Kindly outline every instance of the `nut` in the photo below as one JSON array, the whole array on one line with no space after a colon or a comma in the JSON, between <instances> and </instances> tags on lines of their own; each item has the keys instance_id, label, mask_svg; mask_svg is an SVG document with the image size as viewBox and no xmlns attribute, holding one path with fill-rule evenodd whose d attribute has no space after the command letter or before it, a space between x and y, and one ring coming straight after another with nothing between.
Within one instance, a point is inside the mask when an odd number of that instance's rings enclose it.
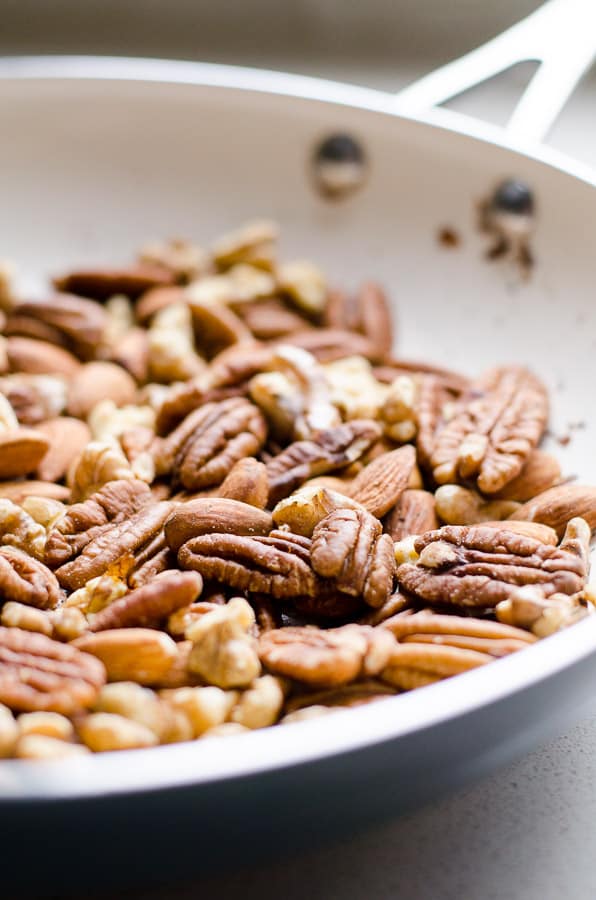
<instances>
[{"instance_id":1,"label":"nut","mask_svg":"<svg viewBox=\"0 0 596 900\"><path fill-rule=\"evenodd\" d=\"M535 497L516 510L511 516L512 520L542 523L554 529L561 538L570 519L578 516L583 518L592 530L596 529L596 487L588 487L572 484L564 484L552 488Z\"/></svg>"},{"instance_id":2,"label":"nut","mask_svg":"<svg viewBox=\"0 0 596 900\"><path fill-rule=\"evenodd\" d=\"M100 361L85 364L69 386L68 411L70 415L80 418L86 418L96 404L103 400L111 400L118 406L133 403L136 395L136 385L130 374L120 366L115 363Z\"/></svg>"},{"instance_id":3,"label":"nut","mask_svg":"<svg viewBox=\"0 0 596 900\"><path fill-rule=\"evenodd\" d=\"M206 687L187 687L164 692L163 695L168 704L178 711L184 714L191 724L192 734L194 738L200 737L209 729L222 724L226 721L238 696L235 691L225 691L218 687L210 686Z\"/></svg>"},{"instance_id":4,"label":"nut","mask_svg":"<svg viewBox=\"0 0 596 900\"><path fill-rule=\"evenodd\" d=\"M509 500L485 500L475 491L456 485L442 485L435 493L435 503L436 513L443 523L450 525L471 525L489 521L506 519L519 509L519 504Z\"/></svg>"},{"instance_id":5,"label":"nut","mask_svg":"<svg viewBox=\"0 0 596 900\"><path fill-rule=\"evenodd\" d=\"M407 487L415 464L416 456L414 448L410 446L406 446L381 455L367 465L353 481L350 490L350 494L353 500L363 505L373 516L380 518L386 514L399 500L403 492Z\"/></svg>"},{"instance_id":6,"label":"nut","mask_svg":"<svg viewBox=\"0 0 596 900\"><path fill-rule=\"evenodd\" d=\"M316 526L327 516L332 512L343 509L364 510L363 506L344 494L322 487L305 485L277 504L272 513L273 520L278 527L288 526L293 533L307 537L311 537Z\"/></svg>"},{"instance_id":7,"label":"nut","mask_svg":"<svg viewBox=\"0 0 596 900\"><path fill-rule=\"evenodd\" d=\"M99 631L136 626L157 626L179 608L185 607L194 602L202 591L202 578L195 572L165 572L151 582L113 602L94 617L91 623L91 631Z\"/></svg>"},{"instance_id":8,"label":"nut","mask_svg":"<svg viewBox=\"0 0 596 900\"><path fill-rule=\"evenodd\" d=\"M191 311L186 303L174 303L156 313L149 329L148 338L148 355L149 373L152 380L159 382L185 381L202 372L205 368L205 363L195 351L195 344Z\"/></svg>"},{"instance_id":9,"label":"nut","mask_svg":"<svg viewBox=\"0 0 596 900\"><path fill-rule=\"evenodd\" d=\"M83 635L75 640L72 645L100 660L104 664L109 681L131 681L144 685L159 684L167 674L177 655L176 643L165 633L143 628L121 628Z\"/></svg>"},{"instance_id":10,"label":"nut","mask_svg":"<svg viewBox=\"0 0 596 900\"><path fill-rule=\"evenodd\" d=\"M265 220L256 220L247 223L240 228L221 237L211 248L212 255L218 267L226 269L238 263L245 263L265 269L271 269L274 260L275 248L279 233L278 226L273 222Z\"/></svg>"},{"instance_id":11,"label":"nut","mask_svg":"<svg viewBox=\"0 0 596 900\"><path fill-rule=\"evenodd\" d=\"M137 723L148 729L161 740L167 733L171 725L171 717L166 706L152 689L141 687L138 683L122 681L103 686L93 707L94 712L114 714Z\"/></svg>"},{"instance_id":12,"label":"nut","mask_svg":"<svg viewBox=\"0 0 596 900\"><path fill-rule=\"evenodd\" d=\"M254 681L252 685L242 693L231 713L231 721L238 723L248 728L253 729L268 727L276 723L283 705L284 697L283 681L271 675L264 675Z\"/></svg>"},{"instance_id":13,"label":"nut","mask_svg":"<svg viewBox=\"0 0 596 900\"><path fill-rule=\"evenodd\" d=\"M269 513L236 500L213 498L188 501L174 509L165 524L164 530L169 547L176 552L189 540L194 537L207 534L268 535L273 528L273 519Z\"/></svg>"},{"instance_id":14,"label":"nut","mask_svg":"<svg viewBox=\"0 0 596 900\"><path fill-rule=\"evenodd\" d=\"M89 752L86 747L49 736L36 734L30 734L19 737L14 753L17 758L35 760L49 760L76 757L84 755Z\"/></svg>"},{"instance_id":15,"label":"nut","mask_svg":"<svg viewBox=\"0 0 596 900\"><path fill-rule=\"evenodd\" d=\"M73 739L74 735L74 728L70 720L65 716L55 712L46 712L41 711L37 712L24 713L18 717L19 730L21 735L28 735L32 734L43 735L54 738L58 740L68 741Z\"/></svg>"},{"instance_id":16,"label":"nut","mask_svg":"<svg viewBox=\"0 0 596 900\"><path fill-rule=\"evenodd\" d=\"M0 590L4 601L11 600L33 606L39 609L52 609L56 607L62 598L60 588L55 576L44 564L15 547L0 546Z\"/></svg>"},{"instance_id":17,"label":"nut","mask_svg":"<svg viewBox=\"0 0 596 900\"><path fill-rule=\"evenodd\" d=\"M251 607L244 599L234 598L225 606L211 612L192 624L187 630L186 637L194 643L188 662L189 669L204 678L208 683L224 689L248 686L261 672L254 639L250 636L249 631L255 620Z\"/></svg>"},{"instance_id":18,"label":"nut","mask_svg":"<svg viewBox=\"0 0 596 900\"><path fill-rule=\"evenodd\" d=\"M112 441L90 441L72 462L68 474L68 482L71 489L71 498L73 502L86 500L110 482L122 479L135 479L135 473L120 446Z\"/></svg>"},{"instance_id":19,"label":"nut","mask_svg":"<svg viewBox=\"0 0 596 900\"><path fill-rule=\"evenodd\" d=\"M0 434L0 477L4 479L19 478L31 473L37 469L50 446L50 442L45 435L31 429L20 428L15 431L7 432Z\"/></svg>"},{"instance_id":20,"label":"nut","mask_svg":"<svg viewBox=\"0 0 596 900\"><path fill-rule=\"evenodd\" d=\"M35 429L48 440L48 448L37 468L37 473L40 479L50 482L61 480L67 473L72 463L83 451L86 446L91 440L91 433L88 426L83 422L77 419L65 416L61 416L41 422Z\"/></svg>"},{"instance_id":21,"label":"nut","mask_svg":"<svg viewBox=\"0 0 596 900\"><path fill-rule=\"evenodd\" d=\"M387 386L378 381L374 376L371 364L366 358L356 355L338 359L323 366L324 373L330 389L330 398L340 411L344 420L361 419L361 418L374 419L378 418L388 393Z\"/></svg>"},{"instance_id":22,"label":"nut","mask_svg":"<svg viewBox=\"0 0 596 900\"><path fill-rule=\"evenodd\" d=\"M324 310L327 299L327 286L325 277L319 269L308 261L295 261L280 265L277 269L277 279L280 290L303 311L312 316L320 315Z\"/></svg>"},{"instance_id":23,"label":"nut","mask_svg":"<svg viewBox=\"0 0 596 900\"><path fill-rule=\"evenodd\" d=\"M124 295L133 299L139 296L151 288L172 283L173 277L171 272L167 268L153 264L143 263L137 265L119 269L86 269L76 270L54 278L54 285L58 290L102 301L107 300L115 295Z\"/></svg>"},{"instance_id":24,"label":"nut","mask_svg":"<svg viewBox=\"0 0 596 900\"><path fill-rule=\"evenodd\" d=\"M19 729L10 709L2 704L0 704L0 759L12 756L19 734Z\"/></svg>"},{"instance_id":25,"label":"nut","mask_svg":"<svg viewBox=\"0 0 596 900\"><path fill-rule=\"evenodd\" d=\"M248 504L259 509L264 509L267 505L269 490L267 470L264 464L251 457L247 457L238 461L232 468L218 489L218 496L225 499L231 499Z\"/></svg>"},{"instance_id":26,"label":"nut","mask_svg":"<svg viewBox=\"0 0 596 900\"><path fill-rule=\"evenodd\" d=\"M19 373L60 375L68 379L75 377L79 370L81 365L74 355L63 348L48 342L20 336L12 336L7 338L6 349L10 371Z\"/></svg>"},{"instance_id":27,"label":"nut","mask_svg":"<svg viewBox=\"0 0 596 900\"><path fill-rule=\"evenodd\" d=\"M90 714L80 721L78 728L79 735L84 744L94 752L100 752L131 749L155 746L159 742L155 733L142 724L114 713L99 712Z\"/></svg>"},{"instance_id":28,"label":"nut","mask_svg":"<svg viewBox=\"0 0 596 900\"><path fill-rule=\"evenodd\" d=\"M384 529L394 541L398 542L412 535L418 535L438 528L438 522L435 509L435 497L429 492L418 489L407 489L402 494L397 503L387 515L384 521Z\"/></svg>"}]
</instances>

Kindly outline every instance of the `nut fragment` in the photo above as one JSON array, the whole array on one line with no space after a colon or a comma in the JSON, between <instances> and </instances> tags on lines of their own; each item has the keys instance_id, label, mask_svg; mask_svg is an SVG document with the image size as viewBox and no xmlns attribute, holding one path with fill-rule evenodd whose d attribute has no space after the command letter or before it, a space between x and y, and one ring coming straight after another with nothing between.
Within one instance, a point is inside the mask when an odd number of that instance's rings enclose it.
<instances>
[{"instance_id":1,"label":"nut fragment","mask_svg":"<svg viewBox=\"0 0 596 900\"><path fill-rule=\"evenodd\" d=\"M473 490L456 485L449 484L440 486L435 493L435 503L436 513L443 523L450 525L466 525L479 524L486 521L506 519L518 510L519 506L516 502L508 500L486 500Z\"/></svg>"},{"instance_id":2,"label":"nut fragment","mask_svg":"<svg viewBox=\"0 0 596 900\"><path fill-rule=\"evenodd\" d=\"M88 748L95 752L100 752L121 750L155 746L159 742L156 734L144 725L123 716L113 713L96 712L87 716L78 724L78 732L81 739Z\"/></svg>"},{"instance_id":3,"label":"nut fragment","mask_svg":"<svg viewBox=\"0 0 596 900\"><path fill-rule=\"evenodd\" d=\"M209 686L207 687L186 687L164 692L164 697L168 704L184 714L191 724L193 738L200 737L208 730L224 723L227 719L233 707L238 695L235 691L225 691L218 687Z\"/></svg>"},{"instance_id":4,"label":"nut fragment","mask_svg":"<svg viewBox=\"0 0 596 900\"><path fill-rule=\"evenodd\" d=\"M305 485L277 504L272 513L273 520L278 527L288 526L293 533L307 537L311 537L316 526L328 515L332 512L341 509L364 510L364 507L346 495L324 487L315 486Z\"/></svg>"},{"instance_id":5,"label":"nut fragment","mask_svg":"<svg viewBox=\"0 0 596 900\"><path fill-rule=\"evenodd\" d=\"M32 734L45 735L60 740L68 741L74 737L74 729L72 724L69 719L65 716L55 712L47 712L40 711L36 712L24 713L18 717L18 723L21 735Z\"/></svg>"},{"instance_id":6,"label":"nut fragment","mask_svg":"<svg viewBox=\"0 0 596 900\"><path fill-rule=\"evenodd\" d=\"M231 713L231 721L238 723L248 728L257 729L271 726L277 721L283 705L284 697L283 684L280 679L270 675L264 675L254 681L252 685L242 693Z\"/></svg>"},{"instance_id":7,"label":"nut fragment","mask_svg":"<svg viewBox=\"0 0 596 900\"><path fill-rule=\"evenodd\" d=\"M243 687L249 685L260 673L260 665L256 650L256 644L249 631L255 620L253 610L243 598L234 598L228 604L209 613L191 625L187 630L187 637L193 644L188 663L189 669L204 678L208 683L221 688Z\"/></svg>"}]
</instances>

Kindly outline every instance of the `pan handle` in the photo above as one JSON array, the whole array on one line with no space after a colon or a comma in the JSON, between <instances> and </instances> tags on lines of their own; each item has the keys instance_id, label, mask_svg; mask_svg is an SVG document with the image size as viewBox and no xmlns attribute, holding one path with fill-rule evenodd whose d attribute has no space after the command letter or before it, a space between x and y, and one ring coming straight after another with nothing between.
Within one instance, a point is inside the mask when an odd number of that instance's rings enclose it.
<instances>
[{"instance_id":1,"label":"pan handle","mask_svg":"<svg viewBox=\"0 0 596 900\"><path fill-rule=\"evenodd\" d=\"M596 58L596 0L549 0L536 11L500 35L462 57L435 70L401 91L396 97L400 111L416 114L437 106L520 62L537 61L539 66L508 121L506 129L516 137L532 141L541 141L547 134L579 81Z\"/></svg>"}]
</instances>

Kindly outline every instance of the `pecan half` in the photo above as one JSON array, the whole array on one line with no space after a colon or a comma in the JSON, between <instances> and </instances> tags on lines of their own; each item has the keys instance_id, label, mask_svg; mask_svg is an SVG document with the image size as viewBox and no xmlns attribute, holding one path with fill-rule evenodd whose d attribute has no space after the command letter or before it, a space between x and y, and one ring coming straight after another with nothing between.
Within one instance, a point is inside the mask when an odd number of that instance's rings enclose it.
<instances>
[{"instance_id":1,"label":"pecan half","mask_svg":"<svg viewBox=\"0 0 596 900\"><path fill-rule=\"evenodd\" d=\"M367 465L354 480L350 488L350 495L352 499L361 504L375 517L380 518L386 514L398 501L403 492L407 487L416 462L416 453L412 446L407 445L398 449L382 454Z\"/></svg>"},{"instance_id":2,"label":"pecan half","mask_svg":"<svg viewBox=\"0 0 596 900\"><path fill-rule=\"evenodd\" d=\"M208 403L191 413L157 448L155 454L156 467L158 474L172 473L174 481L190 491L221 484L238 460L256 454L263 444L266 436L266 427L262 415L254 405L244 398L232 398L219 403Z\"/></svg>"},{"instance_id":3,"label":"pecan half","mask_svg":"<svg viewBox=\"0 0 596 900\"><path fill-rule=\"evenodd\" d=\"M269 504L274 505L310 478L343 468L361 457L364 452L380 437L381 432L379 426L371 420L353 420L337 427L314 433L310 439L293 443L266 464L270 488Z\"/></svg>"},{"instance_id":4,"label":"pecan half","mask_svg":"<svg viewBox=\"0 0 596 900\"><path fill-rule=\"evenodd\" d=\"M199 498L180 505L172 512L165 525L165 534L169 547L176 552L191 538L207 534L266 535L273 529L273 520L271 514L236 500L215 498Z\"/></svg>"},{"instance_id":5,"label":"pecan half","mask_svg":"<svg viewBox=\"0 0 596 900\"><path fill-rule=\"evenodd\" d=\"M381 359L391 351L394 342L393 325L387 298L382 288L374 282L365 283L355 296L351 297L340 291L330 291L325 313L325 324L331 328L357 332L368 338L377 349L377 356Z\"/></svg>"},{"instance_id":6,"label":"pecan half","mask_svg":"<svg viewBox=\"0 0 596 900\"><path fill-rule=\"evenodd\" d=\"M495 494L520 473L531 452L540 439L545 429L548 415L548 401L546 391L541 382L527 369L512 366L493 369L475 384L461 402L459 410L438 435L430 460L434 477L439 484L474 478L482 493Z\"/></svg>"},{"instance_id":7,"label":"pecan half","mask_svg":"<svg viewBox=\"0 0 596 900\"><path fill-rule=\"evenodd\" d=\"M282 628L268 631L259 637L259 655L262 663L272 673L288 677L303 683L320 687L331 687L348 683L362 677L376 675L386 666L394 646L394 638L387 639L389 632L367 626L348 625L335 629L320 630L311 626Z\"/></svg>"},{"instance_id":8,"label":"pecan half","mask_svg":"<svg viewBox=\"0 0 596 900\"><path fill-rule=\"evenodd\" d=\"M403 492L397 503L384 519L384 529L391 537L393 541L400 541L409 536L421 534L438 528L438 522L435 509L435 498L430 492L417 489L408 489Z\"/></svg>"},{"instance_id":9,"label":"pecan half","mask_svg":"<svg viewBox=\"0 0 596 900\"><path fill-rule=\"evenodd\" d=\"M582 589L586 575L586 562L578 548L553 547L527 537L507 531L504 523L501 529L479 526L448 526L417 538L414 545L420 556L416 564L404 563L398 568L397 577L401 587L421 600L432 603L460 606L493 607L498 603L509 598L516 587L529 584L542 586L546 596L556 592L573 594Z\"/></svg>"},{"instance_id":10,"label":"pecan half","mask_svg":"<svg viewBox=\"0 0 596 900\"><path fill-rule=\"evenodd\" d=\"M16 601L42 609L52 609L56 607L62 598L62 593L55 576L44 564L25 553L15 547L4 546L0 548L0 586L1 602L10 601Z\"/></svg>"},{"instance_id":11,"label":"pecan half","mask_svg":"<svg viewBox=\"0 0 596 900\"><path fill-rule=\"evenodd\" d=\"M116 295L124 295L134 300L149 289L174 284L174 274L164 266L146 263L141 263L127 268L83 269L73 271L53 279L54 286L57 290L101 301L107 300Z\"/></svg>"},{"instance_id":12,"label":"pecan half","mask_svg":"<svg viewBox=\"0 0 596 900\"><path fill-rule=\"evenodd\" d=\"M336 708L351 708L363 705L373 701L395 695L397 691L391 686L374 679L369 679L362 681L358 681L332 688L315 691L310 690L291 697L284 706L286 717L291 714L314 707L328 707L329 711Z\"/></svg>"},{"instance_id":13,"label":"pecan half","mask_svg":"<svg viewBox=\"0 0 596 900\"><path fill-rule=\"evenodd\" d=\"M407 690L427 685L441 679L465 672L491 662L494 658L486 653L455 647L413 642L411 643L399 643L394 646L388 664L381 674L383 680L402 690Z\"/></svg>"},{"instance_id":14,"label":"pecan half","mask_svg":"<svg viewBox=\"0 0 596 900\"><path fill-rule=\"evenodd\" d=\"M212 534L199 536L186 542L178 551L178 561L181 568L198 571L204 578L212 579L241 590L269 594L277 599L317 595L322 589L322 585L310 565L310 540L283 531L273 531L267 536L244 536L228 534Z\"/></svg>"},{"instance_id":15,"label":"pecan half","mask_svg":"<svg viewBox=\"0 0 596 900\"><path fill-rule=\"evenodd\" d=\"M383 627L388 629L400 642L431 643L435 645L445 645L485 653L497 658L522 649L535 641L534 636L521 629L508 625L477 618L452 615L439 615L426 611L405 615L397 615L383 622Z\"/></svg>"},{"instance_id":16,"label":"pecan half","mask_svg":"<svg viewBox=\"0 0 596 900\"><path fill-rule=\"evenodd\" d=\"M105 681L105 671L101 662L71 646L63 644L46 636L14 628L0 627L0 702L17 711L52 711L69 715L92 705Z\"/></svg>"},{"instance_id":17,"label":"pecan half","mask_svg":"<svg viewBox=\"0 0 596 900\"><path fill-rule=\"evenodd\" d=\"M393 543L390 537L382 534L381 524L369 512L350 509L341 509L331 513L315 527L312 540L311 559L313 569L320 576L333 579L334 586L341 592L357 597L362 597L368 606L379 607L386 601L391 592L395 570Z\"/></svg>"},{"instance_id":18,"label":"pecan half","mask_svg":"<svg viewBox=\"0 0 596 900\"><path fill-rule=\"evenodd\" d=\"M137 480L117 480L109 483L82 503L72 505L65 514L49 532L46 544L45 562L53 569L66 563L78 554L97 536L113 526L128 519L153 502L150 488L144 483Z\"/></svg>"},{"instance_id":19,"label":"pecan half","mask_svg":"<svg viewBox=\"0 0 596 900\"><path fill-rule=\"evenodd\" d=\"M93 618L91 628L94 632L117 628L139 626L149 627L157 625L178 609L194 602L202 591L202 577L196 572L172 572L160 575L150 583L143 586L112 603Z\"/></svg>"},{"instance_id":20,"label":"pecan half","mask_svg":"<svg viewBox=\"0 0 596 900\"><path fill-rule=\"evenodd\" d=\"M56 571L56 575L61 585L70 590L74 590L81 587L88 581L104 573L121 562L126 564L125 568L130 571L135 563L135 555L159 533L171 511L173 505L169 502L165 501L148 505L135 515L101 532L86 545L78 557L60 566Z\"/></svg>"}]
</instances>

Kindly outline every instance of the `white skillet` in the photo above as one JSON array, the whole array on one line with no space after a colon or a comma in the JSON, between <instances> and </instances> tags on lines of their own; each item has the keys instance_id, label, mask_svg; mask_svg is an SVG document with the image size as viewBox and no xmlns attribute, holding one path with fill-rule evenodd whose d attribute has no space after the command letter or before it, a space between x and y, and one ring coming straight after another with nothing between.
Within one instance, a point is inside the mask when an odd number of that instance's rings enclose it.
<instances>
[{"instance_id":1,"label":"white skillet","mask_svg":"<svg viewBox=\"0 0 596 900\"><path fill-rule=\"evenodd\" d=\"M353 286L371 275L386 284L395 304L399 352L474 373L495 362L521 361L535 368L553 390L553 433L568 433L570 424L584 422L567 447L558 447L566 472L589 482L596 479L596 329L595 178L591 172L538 143L595 53L596 15L592 0L554 0L499 38L396 95L286 74L206 64L135 59L71 58L20 58L0 61L0 252L37 276L34 281L71 264L126 259L147 237L183 234L205 241L255 215L275 218L283 225L283 254L316 259L340 285ZM49 861L53 889L92 869L97 880L195 870L261 852L333 834L378 816L400 812L511 759L590 709L596 665L596 616L487 668L412 693L313 721L237 737L46 764L0 762L0 854L4 877L43 881ZM533 188L538 208L534 272L525 284L508 265L484 260L485 243L475 230L475 205L503 176L522 177ZM505 131L430 107L520 60L543 61ZM359 138L370 162L366 185L347 201L330 205L312 190L307 161L318 139L339 130ZM452 225L462 234L462 246L450 252L436 244L440 225ZM76 849L67 867L55 863L65 845ZM28 864L33 841L38 865Z\"/></svg>"}]
</instances>

